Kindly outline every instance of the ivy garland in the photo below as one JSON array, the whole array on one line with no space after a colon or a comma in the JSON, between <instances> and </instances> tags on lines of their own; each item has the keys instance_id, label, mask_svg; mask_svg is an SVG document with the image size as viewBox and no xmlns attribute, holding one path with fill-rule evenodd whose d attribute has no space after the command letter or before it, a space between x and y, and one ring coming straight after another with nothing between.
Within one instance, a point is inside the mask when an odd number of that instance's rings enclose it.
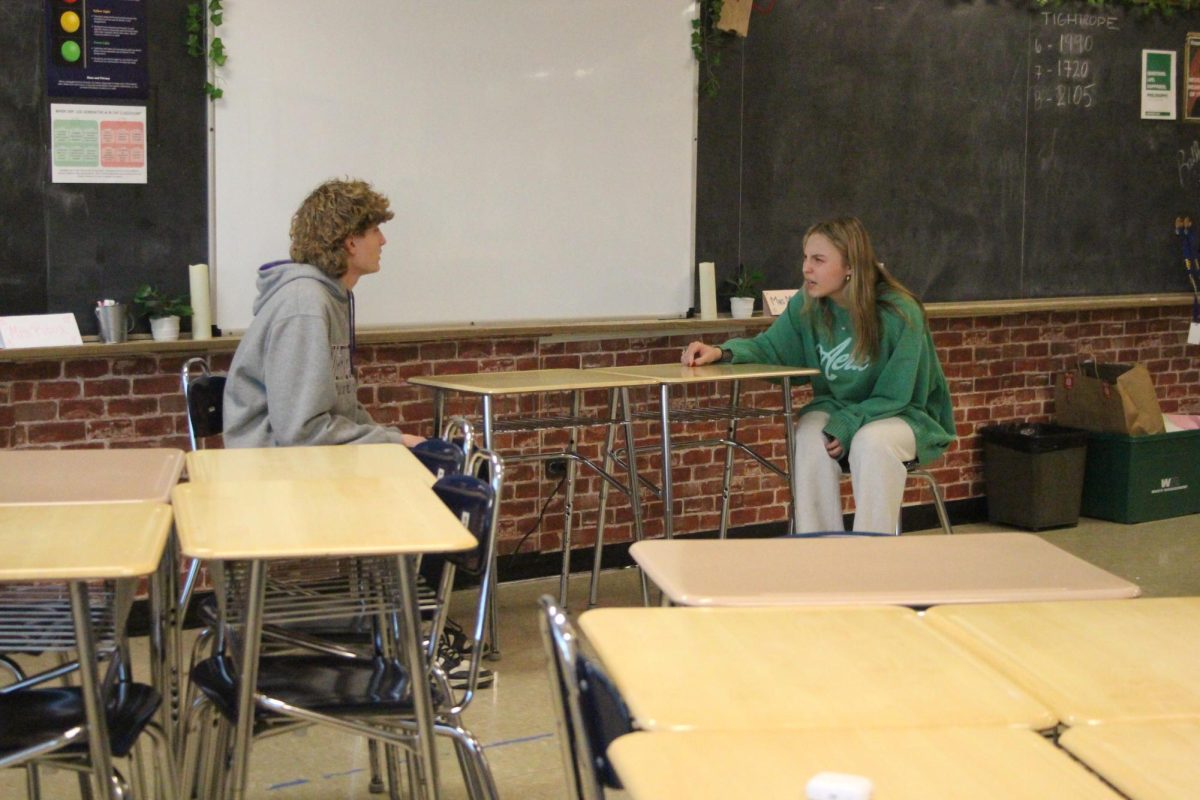
<instances>
[{"instance_id":1,"label":"ivy garland","mask_svg":"<svg viewBox=\"0 0 1200 800\"><path fill-rule=\"evenodd\" d=\"M716 29L715 25L720 17L724 0L700 0L698 16L692 20L691 49L700 67L699 92L702 98L711 98L717 94L720 84L715 72L721 61L720 46L727 35Z\"/></svg>"},{"instance_id":2,"label":"ivy garland","mask_svg":"<svg viewBox=\"0 0 1200 800\"><path fill-rule=\"evenodd\" d=\"M186 28L187 36L186 41L187 51L190 56L201 58L207 57L214 69L213 75L215 80L215 69L226 64L227 54L223 42L216 34L216 30L223 22L223 6L221 0L208 0L207 6L201 2L188 2ZM204 91L213 102L223 96L223 90L210 81L204 83ZM213 35L206 50L205 43L206 21L212 25Z\"/></svg>"}]
</instances>

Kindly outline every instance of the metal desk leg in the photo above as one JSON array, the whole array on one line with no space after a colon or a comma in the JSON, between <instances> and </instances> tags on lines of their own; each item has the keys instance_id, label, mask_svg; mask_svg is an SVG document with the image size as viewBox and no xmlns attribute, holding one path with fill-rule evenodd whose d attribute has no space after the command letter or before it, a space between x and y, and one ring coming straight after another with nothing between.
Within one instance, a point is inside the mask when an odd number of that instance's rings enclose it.
<instances>
[{"instance_id":1,"label":"metal desk leg","mask_svg":"<svg viewBox=\"0 0 1200 800\"><path fill-rule=\"evenodd\" d=\"M730 487L732 474L733 452L733 445L728 443L725 447L725 459L724 464L719 539L725 539L728 531L730 502ZM740 395L740 381L734 380L731 387L730 406L731 415L726 434L726 440L732 442L736 436L738 421L736 414Z\"/></svg>"},{"instance_id":2,"label":"metal desk leg","mask_svg":"<svg viewBox=\"0 0 1200 800\"><path fill-rule=\"evenodd\" d=\"M627 474L630 501L633 519L635 541L642 541L644 537L640 500L640 481L637 469L636 453L631 410L627 387L621 387L621 399L623 410L623 426L625 431L626 451L628 455ZM649 606L649 590L647 577L639 565L638 569L640 578L644 606Z\"/></svg>"},{"instance_id":3,"label":"metal desk leg","mask_svg":"<svg viewBox=\"0 0 1200 800\"><path fill-rule=\"evenodd\" d=\"M100 798L110 798L117 800L121 797L113 770L112 755L101 685L97 675L96 651L92 628L87 583L83 581L74 581L69 584L70 603L78 650L81 691L87 723L87 741L93 773L92 784Z\"/></svg>"},{"instance_id":4,"label":"metal desk leg","mask_svg":"<svg viewBox=\"0 0 1200 800\"><path fill-rule=\"evenodd\" d=\"M263 613L267 564L260 560L250 561L250 573L247 591L248 595L245 612L240 671L238 678L238 708L230 758L230 785L233 800L242 800L245 796L248 779L248 769L255 714L255 699ZM224 758L223 752L219 757Z\"/></svg>"},{"instance_id":5,"label":"metal desk leg","mask_svg":"<svg viewBox=\"0 0 1200 800\"><path fill-rule=\"evenodd\" d=\"M577 472L577 463L575 458L567 458L565 506L564 513L563 547L562 566L560 581L559 603L563 608L567 608L567 601L573 528L573 505ZM572 393L570 416L578 419L581 392L575 389ZM576 453L578 438L578 427L573 425L570 429L567 452Z\"/></svg>"},{"instance_id":6,"label":"metal desk leg","mask_svg":"<svg viewBox=\"0 0 1200 800\"><path fill-rule=\"evenodd\" d=\"M498 634L498 576L497 564L493 563L490 573L490 594L487 610L488 621L487 628L486 643L490 649L486 651L490 659L495 660L500 658L500 642ZM496 452L494 444L494 413L492 396L484 394L482 398L483 414L483 425L484 447L491 452ZM493 560L497 557L498 550L493 550Z\"/></svg>"},{"instance_id":7,"label":"metal desk leg","mask_svg":"<svg viewBox=\"0 0 1200 800\"><path fill-rule=\"evenodd\" d=\"M664 532L665 538L669 540L673 538L673 497L671 473L671 436L669 406L669 384L660 384L660 410L662 465L662 484L661 493L663 505Z\"/></svg>"},{"instance_id":8,"label":"metal desk leg","mask_svg":"<svg viewBox=\"0 0 1200 800\"><path fill-rule=\"evenodd\" d=\"M177 646L178 648L177 625L178 607L175 601L175 582L171 581L170 572L175 569L174 544L169 541L164 549L158 570L150 576L149 587L150 612L149 649L151 684L161 695L159 716L164 738L174 753L176 745L176 727L179 691Z\"/></svg>"},{"instance_id":9,"label":"metal desk leg","mask_svg":"<svg viewBox=\"0 0 1200 800\"><path fill-rule=\"evenodd\" d=\"M588 608L594 607L597 602L599 576L603 551L609 483L603 479L600 483L593 564L589 590ZM614 460L612 454L615 437L614 421L616 416L617 394L618 389L610 389L608 413L608 423L603 452L603 471L611 475Z\"/></svg>"},{"instance_id":10,"label":"metal desk leg","mask_svg":"<svg viewBox=\"0 0 1200 800\"><path fill-rule=\"evenodd\" d=\"M444 418L444 406L445 402L444 391L439 388L434 388L433 432L432 436L436 437L441 436L443 430Z\"/></svg>"},{"instance_id":11,"label":"metal desk leg","mask_svg":"<svg viewBox=\"0 0 1200 800\"><path fill-rule=\"evenodd\" d=\"M784 377L782 381L783 405L785 420L785 426L787 477L787 481L790 500L789 519L789 532L796 532L796 507L795 484L793 478L795 451L795 435L790 377Z\"/></svg>"},{"instance_id":12,"label":"metal desk leg","mask_svg":"<svg viewBox=\"0 0 1200 800\"><path fill-rule=\"evenodd\" d=\"M399 617L404 627L401 633L406 662L411 678L412 696L418 731L418 755L426 797L436 800L439 796L439 787L435 748L433 739L435 728L431 696L431 683L427 666L425 649L422 645L422 637L416 574L416 556L403 556L398 559L401 597L401 613Z\"/></svg>"}]
</instances>

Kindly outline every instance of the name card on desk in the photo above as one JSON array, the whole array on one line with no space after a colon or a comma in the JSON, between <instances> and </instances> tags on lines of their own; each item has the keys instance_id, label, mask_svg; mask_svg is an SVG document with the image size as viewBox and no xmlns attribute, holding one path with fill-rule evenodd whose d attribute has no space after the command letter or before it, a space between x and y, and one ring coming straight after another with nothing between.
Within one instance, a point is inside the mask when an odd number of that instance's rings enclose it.
<instances>
[{"instance_id":1,"label":"name card on desk","mask_svg":"<svg viewBox=\"0 0 1200 800\"><path fill-rule=\"evenodd\" d=\"M792 297L800 290L797 289L788 289L784 290L763 290L763 303L764 313L769 316L778 316L783 313Z\"/></svg>"},{"instance_id":2,"label":"name card on desk","mask_svg":"<svg viewBox=\"0 0 1200 800\"><path fill-rule=\"evenodd\" d=\"M70 313L0 317L0 349L11 349L76 345L81 345L82 341L75 316Z\"/></svg>"}]
</instances>

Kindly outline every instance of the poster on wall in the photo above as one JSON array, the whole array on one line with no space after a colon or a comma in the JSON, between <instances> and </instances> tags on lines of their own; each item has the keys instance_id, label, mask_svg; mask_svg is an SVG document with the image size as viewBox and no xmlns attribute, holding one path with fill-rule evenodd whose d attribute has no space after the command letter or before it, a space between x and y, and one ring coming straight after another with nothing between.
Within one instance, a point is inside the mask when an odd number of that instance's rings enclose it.
<instances>
[{"instance_id":1,"label":"poster on wall","mask_svg":"<svg viewBox=\"0 0 1200 800\"><path fill-rule=\"evenodd\" d=\"M47 91L49 96L65 98L111 98L144 99L148 94L146 15L144 0L43 0L46 11L47 51Z\"/></svg>"},{"instance_id":2,"label":"poster on wall","mask_svg":"<svg viewBox=\"0 0 1200 800\"><path fill-rule=\"evenodd\" d=\"M147 183L146 108L141 106L50 104L52 183Z\"/></svg>"},{"instance_id":3,"label":"poster on wall","mask_svg":"<svg viewBox=\"0 0 1200 800\"><path fill-rule=\"evenodd\" d=\"M1185 86L1183 108L1183 120L1190 122L1200 122L1200 33L1189 33L1186 40L1185 55Z\"/></svg>"}]
</instances>

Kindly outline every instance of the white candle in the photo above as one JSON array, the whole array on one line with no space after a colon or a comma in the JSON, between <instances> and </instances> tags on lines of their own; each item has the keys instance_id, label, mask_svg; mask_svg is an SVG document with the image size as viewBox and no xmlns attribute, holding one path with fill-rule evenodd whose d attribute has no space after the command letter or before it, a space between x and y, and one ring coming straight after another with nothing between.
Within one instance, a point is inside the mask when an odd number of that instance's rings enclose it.
<instances>
[{"instance_id":1,"label":"white candle","mask_svg":"<svg viewBox=\"0 0 1200 800\"><path fill-rule=\"evenodd\" d=\"M708 320L717 319L715 279L715 262L699 262L699 271L700 318Z\"/></svg>"},{"instance_id":2,"label":"white candle","mask_svg":"<svg viewBox=\"0 0 1200 800\"><path fill-rule=\"evenodd\" d=\"M211 338L212 315L211 310L208 265L202 263L189 265L190 304L193 310L192 325L192 339L197 340L206 340Z\"/></svg>"}]
</instances>

